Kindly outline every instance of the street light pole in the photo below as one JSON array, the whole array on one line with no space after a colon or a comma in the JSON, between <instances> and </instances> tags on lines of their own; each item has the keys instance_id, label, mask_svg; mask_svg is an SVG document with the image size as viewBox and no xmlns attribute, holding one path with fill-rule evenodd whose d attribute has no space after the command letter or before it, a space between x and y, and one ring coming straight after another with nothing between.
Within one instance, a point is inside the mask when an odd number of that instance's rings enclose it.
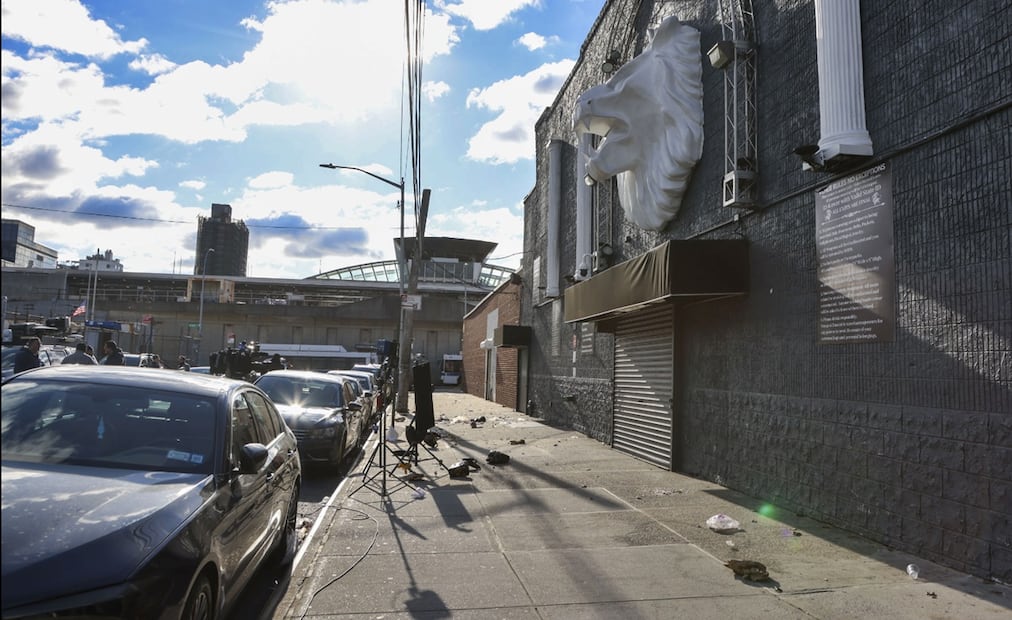
<instances>
[{"instance_id":1,"label":"street light pole","mask_svg":"<svg viewBox=\"0 0 1012 620\"><path fill-rule=\"evenodd\" d=\"M328 163L318 165L323 168L350 170L361 172L400 190L400 250L398 255L399 279L399 325L398 348L398 376L395 408L396 412L408 412L407 395L410 382L410 364L411 336L412 326L405 320L403 304L405 293L405 280L407 276L405 238L404 233L405 207L405 184L403 176L399 183L390 180L364 169L357 167Z\"/></svg>"},{"instance_id":2,"label":"street light pole","mask_svg":"<svg viewBox=\"0 0 1012 620\"><path fill-rule=\"evenodd\" d=\"M214 252L214 248L208 248L205 253L201 276L201 291L199 303L198 334L198 339L195 358L193 362L195 366L200 364L200 349L202 341L203 312L204 302L204 296L206 280L207 261L210 253Z\"/></svg>"}]
</instances>

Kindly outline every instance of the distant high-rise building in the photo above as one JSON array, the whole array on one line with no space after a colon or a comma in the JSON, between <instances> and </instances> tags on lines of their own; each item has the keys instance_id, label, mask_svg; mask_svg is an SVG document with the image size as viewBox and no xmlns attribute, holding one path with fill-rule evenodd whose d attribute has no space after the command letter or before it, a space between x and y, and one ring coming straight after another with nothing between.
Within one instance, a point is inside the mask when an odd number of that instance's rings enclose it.
<instances>
[{"instance_id":1,"label":"distant high-rise building","mask_svg":"<svg viewBox=\"0 0 1012 620\"><path fill-rule=\"evenodd\" d=\"M227 204L212 203L211 218L199 216L194 269L194 275L202 275L206 263L206 275L246 276L249 233L248 228L242 220L232 221L232 207ZM215 251L208 253L209 248Z\"/></svg>"}]
</instances>

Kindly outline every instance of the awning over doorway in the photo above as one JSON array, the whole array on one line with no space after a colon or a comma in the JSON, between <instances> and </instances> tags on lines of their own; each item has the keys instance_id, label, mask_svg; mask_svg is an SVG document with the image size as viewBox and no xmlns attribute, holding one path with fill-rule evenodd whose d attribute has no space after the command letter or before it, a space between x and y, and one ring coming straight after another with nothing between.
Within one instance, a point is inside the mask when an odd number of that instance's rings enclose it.
<instances>
[{"instance_id":1,"label":"awning over doorway","mask_svg":"<svg viewBox=\"0 0 1012 620\"><path fill-rule=\"evenodd\" d=\"M657 303L676 298L712 298L747 294L749 284L749 258L747 241L742 239L730 240L670 240L641 256L625 261L568 288L564 292L565 322L601 321Z\"/></svg>"}]
</instances>

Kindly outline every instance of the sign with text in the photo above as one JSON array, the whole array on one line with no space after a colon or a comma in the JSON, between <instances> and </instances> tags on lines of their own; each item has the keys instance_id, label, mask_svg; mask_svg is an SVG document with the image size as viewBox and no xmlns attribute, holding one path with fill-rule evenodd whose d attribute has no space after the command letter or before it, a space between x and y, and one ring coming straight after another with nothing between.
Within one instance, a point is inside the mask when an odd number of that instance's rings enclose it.
<instances>
[{"instance_id":1,"label":"sign with text","mask_svg":"<svg viewBox=\"0 0 1012 620\"><path fill-rule=\"evenodd\" d=\"M421 295L409 294L401 294L401 307L405 309L411 309L418 312L421 309L422 297Z\"/></svg>"},{"instance_id":2,"label":"sign with text","mask_svg":"<svg viewBox=\"0 0 1012 620\"><path fill-rule=\"evenodd\" d=\"M894 339L895 317L895 275L894 270L891 177L888 164L884 162L868 170L833 183L816 193L816 247L818 260L819 298L819 344L889 342Z\"/></svg>"}]
</instances>

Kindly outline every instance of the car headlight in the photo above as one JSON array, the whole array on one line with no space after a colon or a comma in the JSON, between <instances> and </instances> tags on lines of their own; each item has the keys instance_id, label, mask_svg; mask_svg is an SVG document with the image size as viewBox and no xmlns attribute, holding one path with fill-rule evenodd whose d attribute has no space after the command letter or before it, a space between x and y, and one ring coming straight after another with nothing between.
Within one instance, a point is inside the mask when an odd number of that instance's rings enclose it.
<instances>
[{"instance_id":1,"label":"car headlight","mask_svg":"<svg viewBox=\"0 0 1012 620\"><path fill-rule=\"evenodd\" d=\"M311 429L307 434L308 438L315 439L329 439L335 437L336 433L336 428L333 426L327 426L329 427Z\"/></svg>"}]
</instances>

